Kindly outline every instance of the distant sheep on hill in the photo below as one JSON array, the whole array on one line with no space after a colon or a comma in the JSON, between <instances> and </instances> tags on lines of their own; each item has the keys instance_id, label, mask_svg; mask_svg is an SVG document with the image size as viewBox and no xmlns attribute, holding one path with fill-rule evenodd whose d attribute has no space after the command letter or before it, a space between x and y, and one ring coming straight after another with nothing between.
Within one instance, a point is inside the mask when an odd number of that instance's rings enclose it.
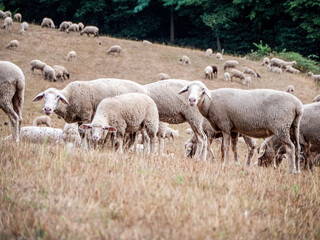
<instances>
[{"instance_id":1,"label":"distant sheep on hill","mask_svg":"<svg viewBox=\"0 0 320 240\"><path fill-rule=\"evenodd\" d=\"M204 77L209 79L213 79L213 70L211 66L207 66L207 68L206 66L204 70L205 76Z\"/></svg>"},{"instance_id":2,"label":"distant sheep on hill","mask_svg":"<svg viewBox=\"0 0 320 240\"><path fill-rule=\"evenodd\" d=\"M219 60L223 60L223 58L221 53L217 53L216 56L217 59Z\"/></svg>"},{"instance_id":3,"label":"distant sheep on hill","mask_svg":"<svg viewBox=\"0 0 320 240\"><path fill-rule=\"evenodd\" d=\"M293 85L289 85L287 88L286 92L287 92L294 95L295 89Z\"/></svg>"},{"instance_id":4,"label":"distant sheep on hill","mask_svg":"<svg viewBox=\"0 0 320 240\"><path fill-rule=\"evenodd\" d=\"M157 77L159 81L160 80L164 80L172 78L168 75L164 73L159 73Z\"/></svg>"},{"instance_id":5,"label":"distant sheep on hill","mask_svg":"<svg viewBox=\"0 0 320 240\"><path fill-rule=\"evenodd\" d=\"M30 62L31 68L32 69L30 69L32 73L34 73L34 69L38 69L41 70L42 75L43 73L44 68L47 64L39 60L33 60Z\"/></svg>"},{"instance_id":6,"label":"distant sheep on hill","mask_svg":"<svg viewBox=\"0 0 320 240\"><path fill-rule=\"evenodd\" d=\"M79 31L79 27L78 24L71 24L66 31L68 33L72 31L74 32L78 32Z\"/></svg>"},{"instance_id":7,"label":"distant sheep on hill","mask_svg":"<svg viewBox=\"0 0 320 240\"><path fill-rule=\"evenodd\" d=\"M79 21L78 26L79 31L82 31L84 29L84 25L81 21L80 23Z\"/></svg>"},{"instance_id":8,"label":"distant sheep on hill","mask_svg":"<svg viewBox=\"0 0 320 240\"><path fill-rule=\"evenodd\" d=\"M67 30L72 23L71 21L64 21L60 24L59 28L60 29L58 30L63 32Z\"/></svg>"},{"instance_id":9,"label":"distant sheep on hill","mask_svg":"<svg viewBox=\"0 0 320 240\"><path fill-rule=\"evenodd\" d=\"M44 67L43 74L45 80L49 79L48 80L56 82L57 80L54 69L51 66L47 65Z\"/></svg>"},{"instance_id":10,"label":"distant sheep on hill","mask_svg":"<svg viewBox=\"0 0 320 240\"><path fill-rule=\"evenodd\" d=\"M111 46L107 51L107 54L116 53L117 56L120 55L120 54L122 50L121 46L117 45L115 45Z\"/></svg>"},{"instance_id":11,"label":"distant sheep on hill","mask_svg":"<svg viewBox=\"0 0 320 240\"><path fill-rule=\"evenodd\" d=\"M212 49L210 48L206 50L205 55L207 58L211 58L213 53Z\"/></svg>"},{"instance_id":12,"label":"distant sheep on hill","mask_svg":"<svg viewBox=\"0 0 320 240\"><path fill-rule=\"evenodd\" d=\"M234 60L229 60L225 62L223 66L224 70L228 69L229 68L236 68L236 66L240 63L238 61Z\"/></svg>"},{"instance_id":13,"label":"distant sheep on hill","mask_svg":"<svg viewBox=\"0 0 320 240\"><path fill-rule=\"evenodd\" d=\"M294 74L299 73L301 72L299 70L294 68L290 65L287 65L285 69L286 72Z\"/></svg>"},{"instance_id":14,"label":"distant sheep on hill","mask_svg":"<svg viewBox=\"0 0 320 240\"><path fill-rule=\"evenodd\" d=\"M224 80L227 81L231 81L231 76L229 72L225 72L224 75Z\"/></svg>"},{"instance_id":15,"label":"distant sheep on hill","mask_svg":"<svg viewBox=\"0 0 320 240\"><path fill-rule=\"evenodd\" d=\"M21 22L22 18L22 15L20 13L16 13L14 16L14 20L19 21L17 22Z\"/></svg>"},{"instance_id":16,"label":"distant sheep on hill","mask_svg":"<svg viewBox=\"0 0 320 240\"><path fill-rule=\"evenodd\" d=\"M180 62L182 62L185 67L187 64L191 64L190 58L187 56L185 55L181 57Z\"/></svg>"},{"instance_id":17,"label":"distant sheep on hill","mask_svg":"<svg viewBox=\"0 0 320 240\"><path fill-rule=\"evenodd\" d=\"M76 61L76 52L74 51L70 51L67 56L66 59L66 60L71 62Z\"/></svg>"},{"instance_id":18,"label":"distant sheep on hill","mask_svg":"<svg viewBox=\"0 0 320 240\"><path fill-rule=\"evenodd\" d=\"M309 73L308 71L308 76L310 76L314 81L319 82L320 82L320 73L319 75L315 75L310 71Z\"/></svg>"},{"instance_id":19,"label":"distant sheep on hill","mask_svg":"<svg viewBox=\"0 0 320 240\"><path fill-rule=\"evenodd\" d=\"M252 76L257 78L257 77L261 78L261 76L256 72L254 70L247 67L244 67L243 72L244 73L246 73L252 75Z\"/></svg>"},{"instance_id":20,"label":"distant sheep on hill","mask_svg":"<svg viewBox=\"0 0 320 240\"><path fill-rule=\"evenodd\" d=\"M12 18L10 17L6 17L4 20L4 25L3 23L2 28L6 29L6 30L10 28L11 30L12 26Z\"/></svg>"},{"instance_id":21,"label":"distant sheep on hill","mask_svg":"<svg viewBox=\"0 0 320 240\"><path fill-rule=\"evenodd\" d=\"M281 68L272 66L269 64L267 67L267 69L268 71L280 74L282 74L282 69Z\"/></svg>"},{"instance_id":22,"label":"distant sheep on hill","mask_svg":"<svg viewBox=\"0 0 320 240\"><path fill-rule=\"evenodd\" d=\"M52 126L51 122L51 118L49 116L43 115L41 116L39 116L35 118L33 122L33 126L47 125L45 126L50 127Z\"/></svg>"},{"instance_id":23,"label":"distant sheep on hill","mask_svg":"<svg viewBox=\"0 0 320 240\"><path fill-rule=\"evenodd\" d=\"M23 22L22 24L21 22L21 28L20 33L22 34L26 34L26 30L30 29L29 28L29 24L27 22Z\"/></svg>"},{"instance_id":24,"label":"distant sheep on hill","mask_svg":"<svg viewBox=\"0 0 320 240\"><path fill-rule=\"evenodd\" d=\"M5 11L4 13L1 9L0 11L0 17L4 19L6 18L6 16Z\"/></svg>"},{"instance_id":25,"label":"distant sheep on hill","mask_svg":"<svg viewBox=\"0 0 320 240\"><path fill-rule=\"evenodd\" d=\"M267 65L271 64L270 63L270 59L267 57L266 56L263 60L263 62L261 64L262 66Z\"/></svg>"},{"instance_id":26,"label":"distant sheep on hill","mask_svg":"<svg viewBox=\"0 0 320 240\"><path fill-rule=\"evenodd\" d=\"M10 41L8 45L6 47L7 49L11 49L14 50L18 49L19 45L19 41L17 40L13 40L11 41Z\"/></svg>"},{"instance_id":27,"label":"distant sheep on hill","mask_svg":"<svg viewBox=\"0 0 320 240\"><path fill-rule=\"evenodd\" d=\"M94 26L86 26L80 33L80 35L87 34L88 37L91 33L92 35L93 33L94 37L99 37L99 28L98 28Z\"/></svg>"},{"instance_id":28,"label":"distant sheep on hill","mask_svg":"<svg viewBox=\"0 0 320 240\"><path fill-rule=\"evenodd\" d=\"M45 27L54 29L55 27L55 25L52 19L50 18L45 18L47 17L43 18L41 25L41 28L44 28Z\"/></svg>"}]
</instances>

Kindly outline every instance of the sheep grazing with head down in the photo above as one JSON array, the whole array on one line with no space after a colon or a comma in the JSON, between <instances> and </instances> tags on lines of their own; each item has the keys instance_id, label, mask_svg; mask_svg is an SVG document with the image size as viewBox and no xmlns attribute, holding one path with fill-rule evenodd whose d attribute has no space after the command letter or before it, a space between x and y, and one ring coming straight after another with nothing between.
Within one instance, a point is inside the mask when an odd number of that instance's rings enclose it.
<instances>
[{"instance_id":1,"label":"sheep grazing with head down","mask_svg":"<svg viewBox=\"0 0 320 240\"><path fill-rule=\"evenodd\" d=\"M252 75L252 76L257 78L257 77L261 78L261 76L255 71L254 70L247 67L244 67L243 72L244 73Z\"/></svg>"},{"instance_id":2,"label":"sheep grazing with head down","mask_svg":"<svg viewBox=\"0 0 320 240\"><path fill-rule=\"evenodd\" d=\"M81 21L80 23L79 21L78 26L79 31L82 31L84 29L84 25Z\"/></svg>"},{"instance_id":3,"label":"sheep grazing with head down","mask_svg":"<svg viewBox=\"0 0 320 240\"><path fill-rule=\"evenodd\" d=\"M8 45L5 47L8 49L17 50L19 46L19 41L17 40L13 40L11 41L10 41Z\"/></svg>"},{"instance_id":4,"label":"sheep grazing with head down","mask_svg":"<svg viewBox=\"0 0 320 240\"><path fill-rule=\"evenodd\" d=\"M107 51L107 54L115 53L117 56L120 55L120 54L122 50L121 46L117 45L115 45L111 46Z\"/></svg>"},{"instance_id":5,"label":"sheep grazing with head down","mask_svg":"<svg viewBox=\"0 0 320 240\"><path fill-rule=\"evenodd\" d=\"M43 72L43 76L45 80L53 81L56 82L57 80L56 75L54 70L51 66L47 65L44 68Z\"/></svg>"},{"instance_id":6,"label":"sheep grazing with head down","mask_svg":"<svg viewBox=\"0 0 320 240\"><path fill-rule=\"evenodd\" d=\"M246 77L244 73L236 69L232 69L230 72L231 80L232 82L233 77L238 78L242 81L245 81Z\"/></svg>"},{"instance_id":7,"label":"sheep grazing with head down","mask_svg":"<svg viewBox=\"0 0 320 240\"><path fill-rule=\"evenodd\" d=\"M35 118L33 122L33 126L47 125L45 126L50 127L52 126L51 122L51 118L49 116L43 115L41 116L39 116Z\"/></svg>"},{"instance_id":8,"label":"sheep grazing with head down","mask_svg":"<svg viewBox=\"0 0 320 240\"><path fill-rule=\"evenodd\" d=\"M211 58L213 53L212 49L210 48L206 50L205 55L207 58Z\"/></svg>"},{"instance_id":9,"label":"sheep grazing with head down","mask_svg":"<svg viewBox=\"0 0 320 240\"><path fill-rule=\"evenodd\" d=\"M295 89L293 85L288 85L286 92L287 92L294 95Z\"/></svg>"},{"instance_id":10,"label":"sheep grazing with head down","mask_svg":"<svg viewBox=\"0 0 320 240\"><path fill-rule=\"evenodd\" d=\"M296 74L296 73L300 73L300 71L299 70L294 68L290 65L288 65L285 67L285 71L289 73Z\"/></svg>"},{"instance_id":11,"label":"sheep grazing with head down","mask_svg":"<svg viewBox=\"0 0 320 240\"><path fill-rule=\"evenodd\" d=\"M5 11L4 13L1 9L0 11L0 17L4 19L6 18L6 16Z\"/></svg>"},{"instance_id":12,"label":"sheep grazing with head down","mask_svg":"<svg viewBox=\"0 0 320 240\"><path fill-rule=\"evenodd\" d=\"M42 75L43 75L44 67L48 65L47 64L39 60L33 60L30 62L31 68L32 69L30 69L32 73L34 73L34 69L38 69L41 70Z\"/></svg>"},{"instance_id":13,"label":"sheep grazing with head down","mask_svg":"<svg viewBox=\"0 0 320 240\"><path fill-rule=\"evenodd\" d=\"M300 173L300 163L295 161L299 159L300 152L299 137L299 126L303 111L303 106L300 100L294 96L286 92L267 89L257 89L251 90L231 89L225 88L210 91L201 81L193 81L182 88L178 94L188 92L188 102L190 106L196 106L201 114L208 119L212 127L217 131L222 131L223 135L222 156L225 165L229 158L229 149L231 134L233 132L257 138L265 138L274 134L282 141L288 154L288 169L289 173Z\"/></svg>"},{"instance_id":14,"label":"sheep grazing with head down","mask_svg":"<svg viewBox=\"0 0 320 240\"><path fill-rule=\"evenodd\" d=\"M6 30L10 28L11 30L12 26L12 18L10 17L6 17L4 20L4 25L3 23L2 28L6 29Z\"/></svg>"},{"instance_id":15,"label":"sheep grazing with head down","mask_svg":"<svg viewBox=\"0 0 320 240\"><path fill-rule=\"evenodd\" d=\"M99 37L99 28L98 28L94 26L86 26L80 33L80 35L87 34L88 38L91 33L92 35L93 33L94 37Z\"/></svg>"},{"instance_id":16,"label":"sheep grazing with head down","mask_svg":"<svg viewBox=\"0 0 320 240\"><path fill-rule=\"evenodd\" d=\"M234 60L229 60L225 62L223 66L224 70L228 69L229 68L236 68L236 66L240 63L238 61Z\"/></svg>"},{"instance_id":17,"label":"sheep grazing with head down","mask_svg":"<svg viewBox=\"0 0 320 240\"><path fill-rule=\"evenodd\" d=\"M41 28L44 28L45 27L54 29L55 27L55 25L52 19L50 18L45 18L47 17L43 18L41 25Z\"/></svg>"},{"instance_id":18,"label":"sheep grazing with head down","mask_svg":"<svg viewBox=\"0 0 320 240\"><path fill-rule=\"evenodd\" d=\"M159 80L164 80L172 78L167 74L163 73L159 73L157 76L158 81Z\"/></svg>"},{"instance_id":19,"label":"sheep grazing with head down","mask_svg":"<svg viewBox=\"0 0 320 240\"><path fill-rule=\"evenodd\" d=\"M213 79L213 70L211 66L207 66L204 70L205 75L204 76L205 80L207 77L209 79Z\"/></svg>"},{"instance_id":20,"label":"sheep grazing with head down","mask_svg":"<svg viewBox=\"0 0 320 240\"><path fill-rule=\"evenodd\" d=\"M270 64L267 66L267 70L270 72L279 73L277 74L282 74L282 69L278 67L272 66Z\"/></svg>"},{"instance_id":21,"label":"sheep grazing with head down","mask_svg":"<svg viewBox=\"0 0 320 240\"><path fill-rule=\"evenodd\" d=\"M62 31L63 32L67 30L72 23L71 21L63 21L59 26L59 31Z\"/></svg>"},{"instance_id":22,"label":"sheep grazing with head down","mask_svg":"<svg viewBox=\"0 0 320 240\"><path fill-rule=\"evenodd\" d=\"M108 130L112 132L116 132L116 139L119 144L118 148L121 154L123 151L123 143L126 133L134 133L143 129L145 130L151 142L150 146L151 148L151 152L154 152L155 146L156 135L158 131L159 120L157 107L153 100L147 95L139 93L129 93L102 100L98 106L94 118L90 124L83 124L79 127L82 129L92 129L92 140L97 143L103 135L104 130ZM149 153L147 148L145 153Z\"/></svg>"},{"instance_id":23,"label":"sheep grazing with head down","mask_svg":"<svg viewBox=\"0 0 320 240\"><path fill-rule=\"evenodd\" d=\"M79 31L79 27L78 24L71 24L66 31L68 33L73 31L74 32L78 32Z\"/></svg>"},{"instance_id":24,"label":"sheep grazing with head down","mask_svg":"<svg viewBox=\"0 0 320 240\"><path fill-rule=\"evenodd\" d=\"M12 13L9 11L5 11L6 17L10 17L11 18L12 17Z\"/></svg>"},{"instance_id":25,"label":"sheep grazing with head down","mask_svg":"<svg viewBox=\"0 0 320 240\"><path fill-rule=\"evenodd\" d=\"M19 143L21 124L22 126L22 110L24 101L25 83L25 77L23 73L20 68L16 65L10 62L6 61L0 61L0 107L6 114L9 118L11 123L13 140Z\"/></svg>"},{"instance_id":26,"label":"sheep grazing with head down","mask_svg":"<svg viewBox=\"0 0 320 240\"><path fill-rule=\"evenodd\" d=\"M267 57L266 56L263 60L263 62L261 64L262 66L267 65L271 64L270 63L270 59Z\"/></svg>"},{"instance_id":27,"label":"sheep grazing with head down","mask_svg":"<svg viewBox=\"0 0 320 240\"><path fill-rule=\"evenodd\" d=\"M22 24L21 22L21 28L20 33L22 34L26 34L26 30L30 29L29 28L29 24L27 22L23 22Z\"/></svg>"},{"instance_id":28,"label":"sheep grazing with head down","mask_svg":"<svg viewBox=\"0 0 320 240\"><path fill-rule=\"evenodd\" d=\"M316 75L314 74L310 71L309 73L308 71L308 76L309 76L316 82L320 82L320 74Z\"/></svg>"},{"instance_id":29,"label":"sheep grazing with head down","mask_svg":"<svg viewBox=\"0 0 320 240\"><path fill-rule=\"evenodd\" d=\"M70 51L66 57L66 60L71 62L76 61L76 52L74 51Z\"/></svg>"},{"instance_id":30,"label":"sheep grazing with head down","mask_svg":"<svg viewBox=\"0 0 320 240\"><path fill-rule=\"evenodd\" d=\"M22 15L20 13L16 13L14 16L14 20L18 22L21 22L22 18Z\"/></svg>"},{"instance_id":31,"label":"sheep grazing with head down","mask_svg":"<svg viewBox=\"0 0 320 240\"><path fill-rule=\"evenodd\" d=\"M221 53L217 53L216 56L217 60L223 60L222 54Z\"/></svg>"},{"instance_id":32,"label":"sheep grazing with head down","mask_svg":"<svg viewBox=\"0 0 320 240\"><path fill-rule=\"evenodd\" d=\"M184 66L189 65L187 64L191 64L190 58L187 56L185 55L180 58L180 62L182 62Z\"/></svg>"},{"instance_id":33,"label":"sheep grazing with head down","mask_svg":"<svg viewBox=\"0 0 320 240\"><path fill-rule=\"evenodd\" d=\"M61 80L66 80L67 77L69 80L70 76L70 75L68 71L64 66L58 65L54 65L53 68L54 69L56 73L56 77L59 78L63 79ZM58 77L57 75L58 72Z\"/></svg>"}]
</instances>

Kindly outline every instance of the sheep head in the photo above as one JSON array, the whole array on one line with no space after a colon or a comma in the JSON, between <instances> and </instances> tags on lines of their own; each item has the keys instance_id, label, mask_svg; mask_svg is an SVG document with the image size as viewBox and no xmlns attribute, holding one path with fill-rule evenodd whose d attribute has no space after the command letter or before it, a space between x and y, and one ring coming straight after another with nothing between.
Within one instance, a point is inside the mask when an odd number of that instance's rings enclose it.
<instances>
[{"instance_id":1,"label":"sheep head","mask_svg":"<svg viewBox=\"0 0 320 240\"><path fill-rule=\"evenodd\" d=\"M211 100L211 94L209 89L200 81L193 81L181 89L178 94L181 94L188 91L189 92L188 101L190 106L196 106L201 98L205 95Z\"/></svg>"},{"instance_id":2,"label":"sheep head","mask_svg":"<svg viewBox=\"0 0 320 240\"><path fill-rule=\"evenodd\" d=\"M98 142L99 140L103 138L105 130L107 130L111 132L115 132L118 130L114 127L100 124L82 124L79 128L83 130L91 130L92 132L92 139L94 142Z\"/></svg>"}]
</instances>

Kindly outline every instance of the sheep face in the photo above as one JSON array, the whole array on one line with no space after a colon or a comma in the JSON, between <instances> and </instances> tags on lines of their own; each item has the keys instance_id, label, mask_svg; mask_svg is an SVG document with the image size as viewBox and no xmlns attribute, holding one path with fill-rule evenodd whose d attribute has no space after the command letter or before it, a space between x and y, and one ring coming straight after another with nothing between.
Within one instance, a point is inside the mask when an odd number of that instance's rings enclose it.
<instances>
[{"instance_id":1,"label":"sheep face","mask_svg":"<svg viewBox=\"0 0 320 240\"><path fill-rule=\"evenodd\" d=\"M89 130L89 128L92 132L92 141L96 143L100 141L105 134L104 135L105 130L107 130L111 132L115 132L118 130L114 127L110 126L104 126L100 124L83 124L78 128L85 130Z\"/></svg>"},{"instance_id":2,"label":"sheep face","mask_svg":"<svg viewBox=\"0 0 320 240\"><path fill-rule=\"evenodd\" d=\"M207 95L210 100L211 100L211 94L209 90L202 82L198 81L194 81L189 84L181 89L179 92L179 94L181 94L188 91L189 92L188 101L189 105L192 106L197 106L198 102L204 97L204 94Z\"/></svg>"},{"instance_id":3,"label":"sheep face","mask_svg":"<svg viewBox=\"0 0 320 240\"><path fill-rule=\"evenodd\" d=\"M38 100L44 99L44 106L43 110L46 115L51 115L57 107L59 102L60 101L61 101L65 104L70 105L68 101L65 96L62 95L58 90L54 89L49 89L37 95L32 101L33 102L40 101Z\"/></svg>"}]
</instances>

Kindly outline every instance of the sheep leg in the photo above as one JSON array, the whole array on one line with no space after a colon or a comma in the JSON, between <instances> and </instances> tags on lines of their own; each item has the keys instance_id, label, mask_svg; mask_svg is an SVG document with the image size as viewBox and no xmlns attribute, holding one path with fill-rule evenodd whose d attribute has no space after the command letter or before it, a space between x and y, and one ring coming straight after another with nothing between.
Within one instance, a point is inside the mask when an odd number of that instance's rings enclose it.
<instances>
[{"instance_id":1,"label":"sheep leg","mask_svg":"<svg viewBox=\"0 0 320 240\"><path fill-rule=\"evenodd\" d=\"M234 159L235 163L239 163L237 151L237 147L238 139L239 134L237 133L231 133L231 140L232 146L232 150L234 154Z\"/></svg>"},{"instance_id":2,"label":"sheep leg","mask_svg":"<svg viewBox=\"0 0 320 240\"><path fill-rule=\"evenodd\" d=\"M282 141L285 146L286 151L288 158L288 172L291 173L297 173L295 163L296 163L295 156L295 146L290 139L290 135L289 130L288 131L280 133L281 134L277 135L280 140Z\"/></svg>"},{"instance_id":3,"label":"sheep leg","mask_svg":"<svg viewBox=\"0 0 320 240\"><path fill-rule=\"evenodd\" d=\"M207 138L206 134L202 131L202 129L200 130L197 128L192 127L192 129L195 135L196 135L197 141L197 145L196 152L194 158L197 160L199 160L202 154L202 160L205 161L206 161L207 149Z\"/></svg>"},{"instance_id":4,"label":"sheep leg","mask_svg":"<svg viewBox=\"0 0 320 240\"><path fill-rule=\"evenodd\" d=\"M222 150L223 156L222 154L223 158L223 168L224 168L226 164L229 160L229 155L230 139L231 137L229 133L223 132L222 131L223 135L223 139Z\"/></svg>"},{"instance_id":5,"label":"sheep leg","mask_svg":"<svg viewBox=\"0 0 320 240\"><path fill-rule=\"evenodd\" d=\"M247 165L249 166L251 164L251 160L253 156L255 148L256 148L256 144L252 138L251 137L243 136L243 138L247 146L248 150Z\"/></svg>"},{"instance_id":6,"label":"sheep leg","mask_svg":"<svg viewBox=\"0 0 320 240\"><path fill-rule=\"evenodd\" d=\"M300 173L300 150L301 152L299 137L300 139L300 121L302 117L302 114L297 114L297 115L293 122L294 134L295 151L296 165L296 169L297 173Z\"/></svg>"},{"instance_id":7,"label":"sheep leg","mask_svg":"<svg viewBox=\"0 0 320 240\"><path fill-rule=\"evenodd\" d=\"M208 139L207 148L208 159L211 159L212 161L216 161L214 155L214 153L211 147L211 146L213 139L208 140L210 139Z\"/></svg>"},{"instance_id":8,"label":"sheep leg","mask_svg":"<svg viewBox=\"0 0 320 240\"><path fill-rule=\"evenodd\" d=\"M164 141L165 143L164 138L160 137L159 137L159 151L160 155L163 155L164 149Z\"/></svg>"},{"instance_id":9,"label":"sheep leg","mask_svg":"<svg viewBox=\"0 0 320 240\"><path fill-rule=\"evenodd\" d=\"M6 102L5 103L0 105L0 107L8 116L10 120L11 124L12 133L13 139L17 142L19 142L20 138L19 140L19 117L18 115L11 106L11 104Z\"/></svg>"}]
</instances>

